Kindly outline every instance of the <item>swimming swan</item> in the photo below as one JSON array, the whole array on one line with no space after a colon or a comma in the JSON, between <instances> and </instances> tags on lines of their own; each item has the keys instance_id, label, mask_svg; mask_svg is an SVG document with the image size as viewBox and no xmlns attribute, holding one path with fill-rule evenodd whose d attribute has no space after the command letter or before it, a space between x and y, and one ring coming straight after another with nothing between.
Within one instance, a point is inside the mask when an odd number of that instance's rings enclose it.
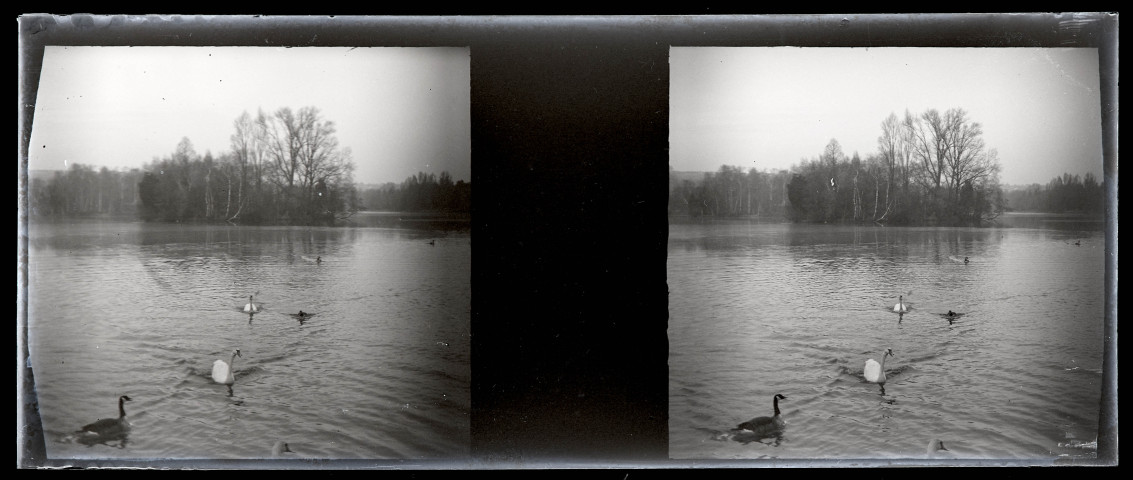
<instances>
[{"instance_id":1,"label":"swimming swan","mask_svg":"<svg viewBox=\"0 0 1133 480\"><path fill-rule=\"evenodd\" d=\"M886 377L884 367L886 357L894 355L890 348L886 348L884 352L880 363L871 358L866 360L863 371L866 380L873 383L878 383L883 386L886 381Z\"/></svg>"},{"instance_id":2,"label":"swimming swan","mask_svg":"<svg viewBox=\"0 0 1133 480\"><path fill-rule=\"evenodd\" d=\"M244 306L243 312L259 312L259 307L253 303L253 297L251 294L249 297L249 303Z\"/></svg>"},{"instance_id":3,"label":"swimming swan","mask_svg":"<svg viewBox=\"0 0 1133 480\"><path fill-rule=\"evenodd\" d=\"M222 360L216 360L213 365L212 377L215 382L231 386L234 382L233 370L231 364L237 356L242 356L239 349L236 349L233 354L231 360L227 363Z\"/></svg>"},{"instance_id":4,"label":"swimming swan","mask_svg":"<svg viewBox=\"0 0 1133 480\"><path fill-rule=\"evenodd\" d=\"M736 428L738 430L747 430L760 435L770 434L782 429L785 424L781 417L778 405L778 400L788 398L781 394L776 394L773 398L774 415L757 417L739 424Z\"/></svg>"},{"instance_id":5,"label":"swimming swan","mask_svg":"<svg viewBox=\"0 0 1133 480\"><path fill-rule=\"evenodd\" d=\"M926 455L929 459L935 457L938 451L951 451L946 448L941 440L937 439L933 439L928 443Z\"/></svg>"},{"instance_id":6,"label":"swimming swan","mask_svg":"<svg viewBox=\"0 0 1133 480\"><path fill-rule=\"evenodd\" d=\"M83 426L80 432L88 435L94 435L107 438L119 436L129 430L130 424L126 419L126 414L124 408L124 403L131 400L130 396L124 395L119 397L118 408L119 406L119 417L115 419L111 418L100 419L87 425Z\"/></svg>"},{"instance_id":7,"label":"swimming swan","mask_svg":"<svg viewBox=\"0 0 1133 480\"><path fill-rule=\"evenodd\" d=\"M907 313L908 309L907 305L903 303L903 296L899 296L899 302L893 307L893 311L899 313Z\"/></svg>"}]
</instances>

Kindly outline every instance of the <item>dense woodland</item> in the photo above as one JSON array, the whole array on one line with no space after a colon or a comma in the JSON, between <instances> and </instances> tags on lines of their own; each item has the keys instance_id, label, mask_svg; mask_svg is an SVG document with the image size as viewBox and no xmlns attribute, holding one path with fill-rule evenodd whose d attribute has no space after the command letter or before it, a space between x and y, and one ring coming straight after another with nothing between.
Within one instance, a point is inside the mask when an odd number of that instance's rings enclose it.
<instances>
[{"instance_id":1,"label":"dense woodland","mask_svg":"<svg viewBox=\"0 0 1133 480\"><path fill-rule=\"evenodd\" d=\"M363 190L361 194L362 201L367 210L416 212L427 211L458 213L471 213L471 185L461 180L454 182L449 172L442 172L439 176L420 172L397 185L391 182Z\"/></svg>"},{"instance_id":2,"label":"dense woodland","mask_svg":"<svg viewBox=\"0 0 1133 480\"><path fill-rule=\"evenodd\" d=\"M361 189L353 183L350 150L339 147L333 122L323 120L317 108L305 107L296 112L284 107L270 116L261 111L254 117L245 112L235 120L230 149L215 157L209 152L199 156L188 138L182 139L169 156L154 159L140 169L112 170L77 164L48 178L31 178L28 209L32 216L99 216L136 217L146 221L191 221L254 224L333 224L360 210L469 213L471 209L471 184L453 180L447 172L437 175L420 172L402 182ZM996 150L985 145L980 124L970 120L962 108L941 112L931 109L919 115L891 115L882 122L877 151L861 158L857 152L847 156L834 138L818 156L802 160L790 170L768 171L727 165L697 178L681 177L669 169L669 215L701 217L763 216L801 222L844 222L907 225L981 225L1006 211L1102 213L1105 205L1104 187L1092 174L1055 177L1048 184L1005 190L998 182L999 165Z\"/></svg>"},{"instance_id":3,"label":"dense woodland","mask_svg":"<svg viewBox=\"0 0 1133 480\"><path fill-rule=\"evenodd\" d=\"M942 113L932 108L916 116L907 111L902 118L892 113L881 124L877 151L862 157L856 152L847 156L836 139L830 140L819 156L803 159L790 170L763 171L727 165L698 179L682 178L670 169L669 215L700 217L769 216L797 222L831 223L836 222L906 225L983 225L1008 210L1056 212L1101 212L1104 202L1101 186L1088 175L1084 181L1068 175L1054 179L1046 187L1030 186L1023 195L1008 195L999 182L1000 165L997 151L984 143L981 124L971 120L963 109L955 108Z\"/></svg>"},{"instance_id":4,"label":"dense woodland","mask_svg":"<svg viewBox=\"0 0 1133 480\"><path fill-rule=\"evenodd\" d=\"M235 120L230 149L215 157L209 152L199 156L188 138L183 138L168 157L157 158L140 168L121 170L98 169L78 163L48 178L31 178L29 190L29 213L33 216L98 216L135 217L147 221L180 222L222 222L246 224L334 224L360 210L379 210L469 212L471 200L470 183L453 182L447 171L437 175L420 173L399 184L389 183L362 192L352 179L353 165L349 148L339 148L334 123L323 119L316 107L304 107L296 112L284 107L270 116L261 111L255 117L245 112Z\"/></svg>"},{"instance_id":5,"label":"dense woodland","mask_svg":"<svg viewBox=\"0 0 1133 480\"><path fill-rule=\"evenodd\" d=\"M1055 177L1045 185L1034 184L1018 189L1007 191L1008 211L1063 213L1085 213L1100 214L1105 212L1105 195L1104 182L1099 182L1093 174L1088 173L1083 177L1066 173L1059 177Z\"/></svg>"}]
</instances>

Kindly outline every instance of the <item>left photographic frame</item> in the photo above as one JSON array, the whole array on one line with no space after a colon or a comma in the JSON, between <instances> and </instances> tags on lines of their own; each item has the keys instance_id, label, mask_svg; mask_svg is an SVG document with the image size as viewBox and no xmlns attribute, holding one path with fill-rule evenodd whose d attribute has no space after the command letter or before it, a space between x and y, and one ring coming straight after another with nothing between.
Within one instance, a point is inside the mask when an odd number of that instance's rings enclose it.
<instances>
[{"instance_id":1,"label":"left photographic frame","mask_svg":"<svg viewBox=\"0 0 1133 480\"><path fill-rule=\"evenodd\" d=\"M26 207L26 346L46 458L63 463L172 461L248 463L269 460L383 460L465 465L470 453L471 177L468 47L338 47L114 45L46 45L35 68L34 116L28 115Z\"/></svg>"}]
</instances>

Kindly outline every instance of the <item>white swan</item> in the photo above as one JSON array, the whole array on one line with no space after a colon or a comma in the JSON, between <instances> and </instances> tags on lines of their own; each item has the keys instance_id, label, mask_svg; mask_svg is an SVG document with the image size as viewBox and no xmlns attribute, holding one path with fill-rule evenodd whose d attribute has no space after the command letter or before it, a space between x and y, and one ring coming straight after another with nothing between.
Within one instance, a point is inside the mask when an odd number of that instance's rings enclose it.
<instances>
[{"instance_id":1,"label":"white swan","mask_svg":"<svg viewBox=\"0 0 1133 480\"><path fill-rule=\"evenodd\" d=\"M903 296L899 296L899 302L893 307L893 311L899 313L907 313L908 309L907 305L903 303Z\"/></svg>"},{"instance_id":2,"label":"white swan","mask_svg":"<svg viewBox=\"0 0 1133 480\"><path fill-rule=\"evenodd\" d=\"M932 458L936 457L938 451L949 451L944 445L942 441L938 439L932 439L927 446L927 450L926 455L928 458Z\"/></svg>"},{"instance_id":3,"label":"white swan","mask_svg":"<svg viewBox=\"0 0 1133 480\"><path fill-rule=\"evenodd\" d=\"M254 313L259 311L259 307L253 302L253 297L251 294L249 297L249 303L244 306L243 312L250 312Z\"/></svg>"},{"instance_id":4,"label":"white swan","mask_svg":"<svg viewBox=\"0 0 1133 480\"><path fill-rule=\"evenodd\" d=\"M272 457L278 457L285 453L293 453L290 449L288 443L281 441L277 441L274 445L272 451Z\"/></svg>"},{"instance_id":5,"label":"white swan","mask_svg":"<svg viewBox=\"0 0 1133 480\"><path fill-rule=\"evenodd\" d=\"M233 369L231 365L234 360L237 356L241 356L239 348L233 352L231 360L227 363L219 359L214 362L212 372L212 377L215 382L230 386L233 385L234 381Z\"/></svg>"},{"instance_id":6,"label":"white swan","mask_svg":"<svg viewBox=\"0 0 1133 480\"><path fill-rule=\"evenodd\" d=\"M886 382L886 377L884 367L886 357L894 355L890 348L886 348L882 356L883 357L880 363L871 358L866 360L863 371L865 379L870 382L874 383L878 383L882 385Z\"/></svg>"},{"instance_id":7,"label":"white swan","mask_svg":"<svg viewBox=\"0 0 1133 480\"><path fill-rule=\"evenodd\" d=\"M735 430L747 430L759 435L765 435L775 433L783 428L784 422L780 414L780 410L778 406L778 400L788 398L781 394L776 394L773 398L774 416L760 416L739 424Z\"/></svg>"},{"instance_id":8,"label":"white swan","mask_svg":"<svg viewBox=\"0 0 1133 480\"><path fill-rule=\"evenodd\" d=\"M95 435L100 438L111 439L120 437L130 429L130 424L126 419L126 414L124 408L124 403L131 400L130 396L124 395L119 397L119 417L100 419L81 428L80 433L87 435Z\"/></svg>"}]
</instances>

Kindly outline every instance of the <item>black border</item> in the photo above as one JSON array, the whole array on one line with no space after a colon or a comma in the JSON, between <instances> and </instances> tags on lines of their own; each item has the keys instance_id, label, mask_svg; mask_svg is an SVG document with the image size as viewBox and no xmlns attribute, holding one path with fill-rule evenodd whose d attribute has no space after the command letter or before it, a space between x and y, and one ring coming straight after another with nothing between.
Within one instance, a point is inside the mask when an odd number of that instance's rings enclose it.
<instances>
[{"instance_id":1,"label":"black border","mask_svg":"<svg viewBox=\"0 0 1133 480\"><path fill-rule=\"evenodd\" d=\"M1117 464L1117 13L1107 13L867 14L671 16L390 16L26 15L19 18L20 115L18 317L21 337L17 387L27 435L21 438L20 468L95 467L357 469L740 468L790 466L918 466L894 461L669 461L668 456L667 288L666 283L668 116L668 55L670 46L957 47L1098 47L1102 82L1104 176L1108 191L1104 380L1097 466ZM475 185L472 332L472 458L448 461L222 462L168 461L144 462L46 460L30 366L26 362L27 155L43 48L48 45L442 46L471 48L472 181ZM1030 466L1030 462L982 462L974 465Z\"/></svg>"}]
</instances>

